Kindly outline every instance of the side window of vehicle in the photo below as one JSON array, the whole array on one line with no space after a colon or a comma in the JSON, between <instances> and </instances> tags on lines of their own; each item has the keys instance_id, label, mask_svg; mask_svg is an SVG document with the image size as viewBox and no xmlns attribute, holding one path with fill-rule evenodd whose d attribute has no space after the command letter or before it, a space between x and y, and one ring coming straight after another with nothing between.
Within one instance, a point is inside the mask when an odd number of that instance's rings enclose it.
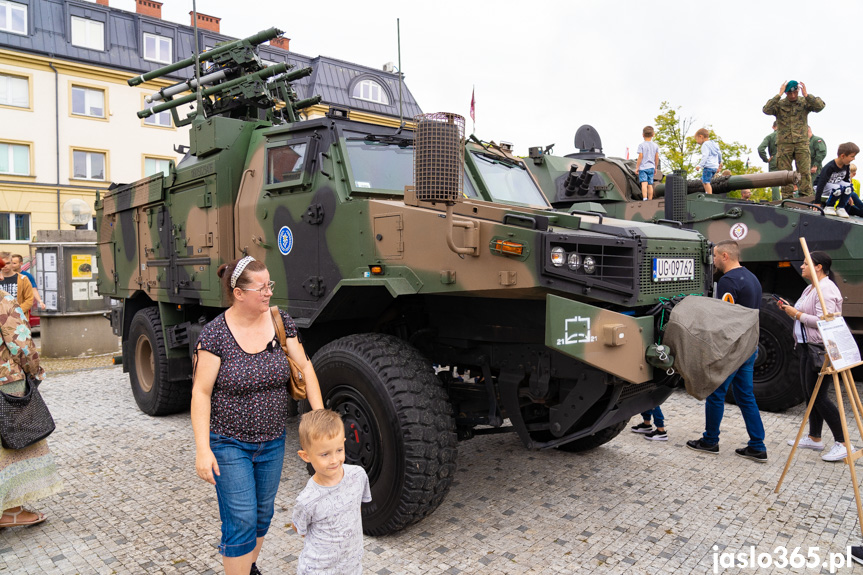
<instances>
[{"instance_id":1,"label":"side window of vehicle","mask_svg":"<svg viewBox=\"0 0 863 575\"><path fill-rule=\"evenodd\" d=\"M266 168L267 172L265 186L265 190L278 190L282 188L305 188L311 184L313 161L313 156L315 148L315 141L308 138L303 139L290 139L272 140L267 144Z\"/></svg>"}]
</instances>

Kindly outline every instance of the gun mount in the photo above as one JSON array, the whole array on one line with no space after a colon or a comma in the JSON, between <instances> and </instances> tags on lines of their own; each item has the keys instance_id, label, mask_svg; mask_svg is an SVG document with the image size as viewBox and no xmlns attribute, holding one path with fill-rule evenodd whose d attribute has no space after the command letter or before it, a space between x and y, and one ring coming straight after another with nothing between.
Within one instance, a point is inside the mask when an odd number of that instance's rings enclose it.
<instances>
[{"instance_id":1,"label":"gun mount","mask_svg":"<svg viewBox=\"0 0 863 575\"><path fill-rule=\"evenodd\" d=\"M300 99L290 83L313 73L310 67L290 71L294 67L284 63L266 67L255 51L256 46L280 35L282 31L276 28L270 28L247 38L216 47L201 54L197 58L191 57L128 80L129 86L136 86L143 82L181 70L190 66L200 66L195 77L162 89L146 97L147 103L162 102L138 112L138 117L143 118L169 110L176 126L188 125L201 114L205 117L222 116L245 120L258 120L263 109L268 120L272 122L282 119L288 122L297 122L297 111L320 102L320 97ZM177 110L179 106L195 102L200 98L202 110L193 110L185 119L180 119ZM193 93L175 97L189 91Z\"/></svg>"}]
</instances>

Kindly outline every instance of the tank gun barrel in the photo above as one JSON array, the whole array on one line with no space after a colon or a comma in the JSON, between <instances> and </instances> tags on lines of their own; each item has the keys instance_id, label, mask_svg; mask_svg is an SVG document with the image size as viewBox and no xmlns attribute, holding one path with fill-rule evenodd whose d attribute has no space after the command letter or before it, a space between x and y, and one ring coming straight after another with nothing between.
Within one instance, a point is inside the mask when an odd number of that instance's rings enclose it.
<instances>
[{"instance_id":1,"label":"tank gun barrel","mask_svg":"<svg viewBox=\"0 0 863 575\"><path fill-rule=\"evenodd\" d=\"M801 177L796 171L776 171L775 172L759 173L730 176L715 176L711 181L714 194L721 194L737 190L799 184ZM700 180L687 180L687 194L704 192L703 184ZM664 193L665 184L660 184L655 187L658 194Z\"/></svg>"},{"instance_id":2,"label":"tank gun barrel","mask_svg":"<svg viewBox=\"0 0 863 575\"><path fill-rule=\"evenodd\" d=\"M227 90L235 86L254 80L263 80L286 72L288 66L285 62L276 65L268 67L257 72L207 88L202 90L202 96L207 97ZM190 94L185 96L168 101L146 109L142 110L137 113L138 117L143 119L166 110L178 107L184 104L190 103L196 101L196 94Z\"/></svg>"},{"instance_id":3,"label":"tank gun barrel","mask_svg":"<svg viewBox=\"0 0 863 575\"><path fill-rule=\"evenodd\" d=\"M282 34L284 32L274 27L255 34L246 38L213 48L205 52L201 53L199 57L200 61L208 60L217 55L234 49L245 44L256 46L272 39ZM127 80L129 86L136 86L145 82L164 75L172 73L195 64L196 58L193 56L174 63Z\"/></svg>"}]
</instances>

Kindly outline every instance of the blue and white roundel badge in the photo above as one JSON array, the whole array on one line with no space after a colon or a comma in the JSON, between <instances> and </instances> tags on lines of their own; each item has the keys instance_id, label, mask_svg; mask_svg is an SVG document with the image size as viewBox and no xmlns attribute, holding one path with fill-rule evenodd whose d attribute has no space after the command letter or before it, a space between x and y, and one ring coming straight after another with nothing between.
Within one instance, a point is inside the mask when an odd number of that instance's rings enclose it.
<instances>
[{"instance_id":1,"label":"blue and white roundel badge","mask_svg":"<svg viewBox=\"0 0 863 575\"><path fill-rule=\"evenodd\" d=\"M278 248L282 255L287 255L291 252L293 245L293 236L291 230L287 226L283 226L279 231L278 236Z\"/></svg>"}]
</instances>

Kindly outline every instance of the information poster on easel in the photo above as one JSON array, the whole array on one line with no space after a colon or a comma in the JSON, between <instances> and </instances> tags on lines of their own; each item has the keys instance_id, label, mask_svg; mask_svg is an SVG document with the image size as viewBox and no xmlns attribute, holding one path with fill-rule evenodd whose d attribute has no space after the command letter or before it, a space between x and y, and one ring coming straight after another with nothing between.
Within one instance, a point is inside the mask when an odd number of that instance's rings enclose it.
<instances>
[{"instance_id":1,"label":"information poster on easel","mask_svg":"<svg viewBox=\"0 0 863 575\"><path fill-rule=\"evenodd\" d=\"M841 370L861 362L861 355L853 336L842 317L837 317L829 320L818 320L817 325L826 351L834 370Z\"/></svg>"}]
</instances>

